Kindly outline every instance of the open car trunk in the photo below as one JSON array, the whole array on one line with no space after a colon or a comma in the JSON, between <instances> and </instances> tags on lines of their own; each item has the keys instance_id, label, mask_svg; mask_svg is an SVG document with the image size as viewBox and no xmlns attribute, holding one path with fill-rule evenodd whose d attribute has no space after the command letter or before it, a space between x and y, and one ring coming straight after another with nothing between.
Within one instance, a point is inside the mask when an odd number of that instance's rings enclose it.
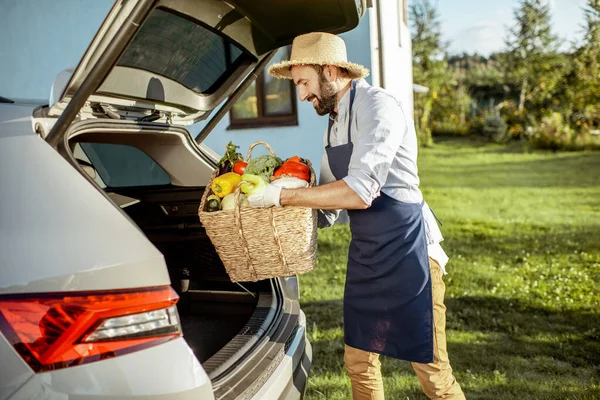
<instances>
[{"instance_id":1,"label":"open car trunk","mask_svg":"<svg viewBox=\"0 0 600 400\"><path fill-rule=\"evenodd\" d=\"M122 238L123 225L139 236L137 229L149 240L139 237L157 262L156 266L144 261L133 265L138 269L119 264L110 275L120 285L132 289L168 285L167 272L171 283L180 296L177 306L181 331L193 354L179 341L183 359L195 361L190 374L209 383L216 400L256 398L295 398L305 387L312 355L310 344L306 341L304 316L299 306L297 280L292 277L239 284L231 282L198 217L198 210L202 196L219 156L203 145L198 145L185 128L152 122L105 119L100 118L74 122L66 134L62 155L97 191L91 191L97 201L90 202L70 185L61 186L62 194L81 211L80 224L93 232L96 226L86 223L91 215L98 219L99 205L117 208L122 214L116 219L124 224L119 226L111 220L102 221L107 232L94 241L81 237L100 253L109 252L111 244L126 254L136 249L129 247L129 236L116 245L108 237ZM158 269L148 267L158 267L161 281L149 285L144 280Z\"/></svg>"},{"instance_id":2,"label":"open car trunk","mask_svg":"<svg viewBox=\"0 0 600 400\"><path fill-rule=\"evenodd\" d=\"M177 304L184 338L210 378L215 398L220 400L251 398L262 386L288 354L288 350L302 356L294 356L292 367L299 375L291 381L292 386L305 387L307 369L304 336L304 324L298 302L288 295L292 293L277 279L239 284L231 282L223 265L198 218L198 209L205 185L216 161L208 149L197 145L185 128L145 122L93 120L74 123L68 134L66 158L137 226L164 256L172 285L181 297Z\"/></svg>"},{"instance_id":3,"label":"open car trunk","mask_svg":"<svg viewBox=\"0 0 600 400\"><path fill-rule=\"evenodd\" d=\"M110 189L108 195L116 200L137 201L123 209L161 252L165 258L173 287L179 292L180 298L178 306L184 337L209 375L231 362L240 349L257 340L260 333L265 330L275 311L274 287L270 281L244 283L243 287L230 281L224 267L198 219L197 210L204 187L168 187Z\"/></svg>"},{"instance_id":4,"label":"open car trunk","mask_svg":"<svg viewBox=\"0 0 600 400\"><path fill-rule=\"evenodd\" d=\"M118 206L164 256L172 285L180 296L178 307L184 338L213 382L213 387L218 386L219 377L236 375L229 372L260 352L255 351L284 327L289 336L296 321L280 323L291 315L286 308L291 306L285 300L278 280L269 280L239 284L231 282L217 253L198 218L198 209L204 189L216 161L207 148L198 146L185 128L154 123L110 120L88 120L75 123L67 136L66 157L88 180L99 187L108 199Z\"/></svg>"}]
</instances>

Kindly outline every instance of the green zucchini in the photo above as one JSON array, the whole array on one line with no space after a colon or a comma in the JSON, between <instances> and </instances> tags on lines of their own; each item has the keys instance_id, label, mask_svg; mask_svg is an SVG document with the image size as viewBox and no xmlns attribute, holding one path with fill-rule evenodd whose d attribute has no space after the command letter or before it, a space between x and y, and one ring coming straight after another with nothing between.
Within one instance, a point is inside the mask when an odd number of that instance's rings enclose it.
<instances>
[{"instance_id":1,"label":"green zucchini","mask_svg":"<svg viewBox=\"0 0 600 400\"><path fill-rule=\"evenodd\" d=\"M206 211L209 212L219 211L221 208L221 201L219 197L215 195L212 195L207 198L206 207Z\"/></svg>"}]
</instances>

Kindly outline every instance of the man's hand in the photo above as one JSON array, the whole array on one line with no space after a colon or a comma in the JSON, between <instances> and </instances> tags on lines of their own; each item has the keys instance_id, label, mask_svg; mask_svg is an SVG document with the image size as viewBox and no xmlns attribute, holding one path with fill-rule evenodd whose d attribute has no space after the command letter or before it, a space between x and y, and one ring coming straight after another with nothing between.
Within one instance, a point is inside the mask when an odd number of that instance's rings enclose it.
<instances>
[{"instance_id":1,"label":"man's hand","mask_svg":"<svg viewBox=\"0 0 600 400\"><path fill-rule=\"evenodd\" d=\"M280 197L282 188L278 186L272 184L268 184L262 190L260 189L255 190L248 196L248 200L249 204L253 207L260 208L266 208L275 206L277 207L281 207L280 201Z\"/></svg>"}]
</instances>

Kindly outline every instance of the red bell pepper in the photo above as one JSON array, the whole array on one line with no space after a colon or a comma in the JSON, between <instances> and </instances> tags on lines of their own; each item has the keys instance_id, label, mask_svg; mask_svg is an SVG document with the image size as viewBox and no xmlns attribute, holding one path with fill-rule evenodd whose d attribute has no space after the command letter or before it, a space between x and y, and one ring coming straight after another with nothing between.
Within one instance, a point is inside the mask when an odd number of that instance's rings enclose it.
<instances>
[{"instance_id":1,"label":"red bell pepper","mask_svg":"<svg viewBox=\"0 0 600 400\"><path fill-rule=\"evenodd\" d=\"M276 169L273 175L276 177L285 176L290 176L309 181L309 176L310 172L309 167L305 164L297 161L289 160L281 165L278 169Z\"/></svg>"},{"instance_id":2,"label":"red bell pepper","mask_svg":"<svg viewBox=\"0 0 600 400\"><path fill-rule=\"evenodd\" d=\"M289 161L302 162L302 159L298 156L294 156L289 158L286 160L286 162Z\"/></svg>"},{"instance_id":3,"label":"red bell pepper","mask_svg":"<svg viewBox=\"0 0 600 400\"><path fill-rule=\"evenodd\" d=\"M307 160L304 159L296 155L296 156L291 157L285 160L285 162L290 161L301 162L299 163L307 164Z\"/></svg>"}]
</instances>

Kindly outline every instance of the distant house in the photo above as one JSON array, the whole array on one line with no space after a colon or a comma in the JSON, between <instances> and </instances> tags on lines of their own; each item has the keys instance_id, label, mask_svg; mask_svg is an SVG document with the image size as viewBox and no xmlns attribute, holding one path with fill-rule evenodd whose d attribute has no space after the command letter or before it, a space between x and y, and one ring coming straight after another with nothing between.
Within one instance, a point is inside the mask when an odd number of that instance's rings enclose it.
<instances>
[{"instance_id":1,"label":"distant house","mask_svg":"<svg viewBox=\"0 0 600 400\"><path fill-rule=\"evenodd\" d=\"M270 144L278 155L284 158L295 155L310 159L318 173L323 150L322 140L327 124L327 117L318 116L310 103L299 101L295 87L291 81L274 79L264 72L255 83L242 95L227 116L223 118L203 142L218 153L222 153L229 140L240 146L244 156L251 142L261 140ZM340 36L346 41L349 60L363 65L371 70L371 74L367 79L368 83L383 87L391 92L404 102L406 111L412 116L413 104L412 62L411 55L411 39L408 24L407 0L372 0L373 7L368 9L358 27ZM289 58L289 48L283 48L277 53L271 63ZM190 128L193 136L197 135L205 125L201 123ZM255 154L265 154L264 150L257 148Z\"/></svg>"}]
</instances>

